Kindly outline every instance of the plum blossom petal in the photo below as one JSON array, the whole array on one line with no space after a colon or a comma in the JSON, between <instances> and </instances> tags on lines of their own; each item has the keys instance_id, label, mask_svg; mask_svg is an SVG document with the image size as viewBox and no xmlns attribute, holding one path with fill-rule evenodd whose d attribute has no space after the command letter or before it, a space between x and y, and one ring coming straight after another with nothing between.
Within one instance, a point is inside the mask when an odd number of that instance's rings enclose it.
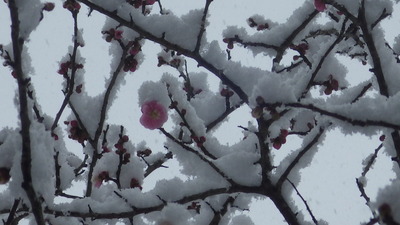
<instances>
[{"instance_id":1,"label":"plum blossom petal","mask_svg":"<svg viewBox=\"0 0 400 225\"><path fill-rule=\"evenodd\" d=\"M154 99L153 101L149 101L144 103L141 108L141 112L143 113L140 119L140 122L145 128L153 130L154 129L160 128L168 119L167 111L165 107L156 101Z\"/></svg>"},{"instance_id":2,"label":"plum blossom petal","mask_svg":"<svg viewBox=\"0 0 400 225\"><path fill-rule=\"evenodd\" d=\"M316 9L320 12L323 12L326 8L326 6L324 2L322 1L324 0L314 0L314 5Z\"/></svg>"}]
</instances>

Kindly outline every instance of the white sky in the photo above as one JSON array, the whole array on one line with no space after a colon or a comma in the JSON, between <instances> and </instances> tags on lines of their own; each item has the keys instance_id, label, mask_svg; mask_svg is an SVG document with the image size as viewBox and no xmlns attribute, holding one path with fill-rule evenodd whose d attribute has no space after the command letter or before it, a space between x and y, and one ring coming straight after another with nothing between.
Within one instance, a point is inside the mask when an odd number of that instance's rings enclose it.
<instances>
[{"instance_id":1,"label":"white sky","mask_svg":"<svg viewBox=\"0 0 400 225\"><path fill-rule=\"evenodd\" d=\"M339 130L335 130L329 134L310 167L302 171L303 179L298 188L309 203L317 219L324 219L334 224L357 224L361 221L366 222L371 215L360 196L354 179L361 174L361 161L379 145L374 136L372 141L368 138L357 136L353 137L341 135ZM45 13L45 17L37 30L32 33L28 46L35 72L32 77L39 101L44 112L54 117L63 99L61 91L62 76L57 73L59 60L66 54L68 45L72 44L72 20L68 11L62 8L61 1L56 1L56 9L50 13ZM144 130L138 122L140 111L137 102L137 89L144 80L158 80L164 71L174 72L175 71L156 67L159 48L148 42L144 47L147 59L136 73L127 76L126 85L120 88L117 101L112 105L109 123L124 124L130 137L135 141L147 140L154 150L162 150L163 138L154 131ZM278 22L284 22L291 12L305 1L299 0L276 1L272 0L255 1L229 0L215 0L211 6L210 26L207 36L209 40L217 39L222 41L221 31L229 25L247 26L246 19L255 14L259 14ZM104 86L104 77L109 76L108 45L102 38L100 34L104 19L96 11L89 19L81 12L80 27L84 28L84 37L86 44L81 53L86 59L85 70L86 88L90 94L95 95L101 91ZM13 102L16 85L7 68L0 67L0 129L7 126L17 127L17 113ZM233 115L229 122L224 124L216 134L220 137L221 143L235 143L241 136L241 130L236 127L240 125L247 125L250 109L245 107ZM381 155L375 167L368 176L370 180L366 189L372 200L376 193L377 189L384 186L392 176L390 162ZM264 201L256 204L252 207L249 214L253 217L256 225L267 224L282 224L282 217ZM163 0L162 5L177 14L184 14L191 8L202 8L204 1L192 0ZM233 56L243 59L243 64L271 68L265 57L257 56L255 60L250 52L236 48ZM10 42L8 12L5 4L0 2L0 44L6 44ZM352 82L358 82L363 79L361 74L368 73L367 68L361 67L356 63L346 60ZM393 42L394 35L392 27L398 27L400 21L398 8L390 22L385 22L389 43ZM291 145L286 145L277 154L277 160L291 151ZM68 148L80 155L80 147L69 140ZM210 87L218 88L217 80L210 76ZM151 178L171 176L171 173L158 173ZM190 70L196 70L196 64L189 62ZM144 187L150 188L155 182L150 180ZM298 197L294 196L295 202L300 202ZM289 143L297 141L288 139ZM64 116L70 115L65 111Z\"/></svg>"}]
</instances>

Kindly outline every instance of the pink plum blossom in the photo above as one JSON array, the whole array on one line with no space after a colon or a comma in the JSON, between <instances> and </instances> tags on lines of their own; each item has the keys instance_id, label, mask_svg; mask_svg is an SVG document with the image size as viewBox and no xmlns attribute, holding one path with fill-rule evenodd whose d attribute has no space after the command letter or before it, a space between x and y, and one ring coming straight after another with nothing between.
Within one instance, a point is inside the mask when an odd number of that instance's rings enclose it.
<instances>
[{"instance_id":1,"label":"pink plum blossom","mask_svg":"<svg viewBox=\"0 0 400 225\"><path fill-rule=\"evenodd\" d=\"M326 8L326 6L324 2L322 1L324 0L314 0L314 5L316 9L320 12L323 12Z\"/></svg>"},{"instance_id":2,"label":"pink plum blossom","mask_svg":"<svg viewBox=\"0 0 400 225\"><path fill-rule=\"evenodd\" d=\"M144 103L141 107L141 111L143 114L140 119L140 123L146 128L153 130L154 129L160 128L168 119L167 111L165 107L156 101L154 99L153 101L149 101Z\"/></svg>"}]
</instances>

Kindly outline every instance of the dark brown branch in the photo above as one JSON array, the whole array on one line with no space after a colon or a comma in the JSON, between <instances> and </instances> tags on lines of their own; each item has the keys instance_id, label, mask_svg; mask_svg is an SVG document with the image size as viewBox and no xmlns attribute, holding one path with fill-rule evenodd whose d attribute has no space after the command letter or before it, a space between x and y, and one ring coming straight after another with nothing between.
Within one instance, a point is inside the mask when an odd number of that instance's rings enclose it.
<instances>
[{"instance_id":1,"label":"dark brown branch","mask_svg":"<svg viewBox=\"0 0 400 225\"><path fill-rule=\"evenodd\" d=\"M319 139L322 135L324 133L324 129L322 128L321 127L319 131L312 140L302 149L290 164L283 173L280 177L277 183L276 182L276 187L280 190L284 181L289 179L288 178L288 177L293 168L298 164L302 157L318 143Z\"/></svg>"},{"instance_id":2,"label":"dark brown branch","mask_svg":"<svg viewBox=\"0 0 400 225\"><path fill-rule=\"evenodd\" d=\"M282 104L287 107L300 108L308 109L312 111L317 112L323 115L329 116L336 119L343 121L355 126L359 126L363 127L370 126L377 126L389 128L393 129L398 130L400 129L400 125L399 125L384 121L368 120L359 120L350 118L343 115L325 110L311 104L293 103L288 103L286 104Z\"/></svg>"},{"instance_id":3,"label":"dark brown branch","mask_svg":"<svg viewBox=\"0 0 400 225\"><path fill-rule=\"evenodd\" d=\"M97 128L95 132L94 139L90 142L93 148L93 152L92 161L89 166L89 170L85 196L90 196L92 191L92 178L95 167L99 158L98 146L97 144L101 135L105 121L107 111L109 107L109 100L112 91L115 86L116 81L124 65L124 60L126 57L130 48L135 43L131 41L131 43L124 47L123 46L123 51L118 65L113 74L104 96L102 106L100 113L100 119Z\"/></svg>"},{"instance_id":4,"label":"dark brown branch","mask_svg":"<svg viewBox=\"0 0 400 225\"><path fill-rule=\"evenodd\" d=\"M354 23L358 23L358 19L352 14L348 11L346 7L340 4L333 0L324 0L325 3L328 4L332 5L334 7L345 16L345 17L349 19Z\"/></svg>"},{"instance_id":5,"label":"dark brown branch","mask_svg":"<svg viewBox=\"0 0 400 225\"><path fill-rule=\"evenodd\" d=\"M361 6L359 10L359 17L358 15L359 25L363 33L362 37L364 40L370 53L371 59L372 57L373 65L372 72L373 72L377 80L380 94L386 97L389 97L389 93L386 81L384 75L381 62L380 60L380 56L375 45L374 39L372 33L370 32L369 25L368 25L365 13L365 0L361 1Z\"/></svg>"},{"instance_id":6,"label":"dark brown branch","mask_svg":"<svg viewBox=\"0 0 400 225\"><path fill-rule=\"evenodd\" d=\"M261 167L262 184L264 185L269 182L269 172L273 169L271 156L270 153L270 149L267 143L266 142L268 135L269 123L267 122L261 117L261 118L257 119L258 127L258 132L255 133L257 137L258 141L259 148L260 154L260 158L259 163Z\"/></svg>"},{"instance_id":7,"label":"dark brown branch","mask_svg":"<svg viewBox=\"0 0 400 225\"><path fill-rule=\"evenodd\" d=\"M288 72L289 72L293 69L300 65L305 61L303 60L299 60L299 61L294 63L292 62L290 66L285 67L275 72L277 73L281 73L286 70Z\"/></svg>"},{"instance_id":8,"label":"dark brown branch","mask_svg":"<svg viewBox=\"0 0 400 225\"><path fill-rule=\"evenodd\" d=\"M367 207L368 206L370 202L370 198L367 195L365 191L363 183L361 181L360 182L358 178L356 178L356 183L359 190L361 194L361 198L362 197L365 199L366 203Z\"/></svg>"},{"instance_id":9,"label":"dark brown branch","mask_svg":"<svg viewBox=\"0 0 400 225\"><path fill-rule=\"evenodd\" d=\"M373 155L371 156L363 170L362 174L360 175L364 177L365 177L368 172L372 166L377 157L378 153L383 146L382 142L378 147L379 148L376 148Z\"/></svg>"},{"instance_id":10,"label":"dark brown branch","mask_svg":"<svg viewBox=\"0 0 400 225\"><path fill-rule=\"evenodd\" d=\"M20 199L16 199L14 202L8 217L7 220L4 225L11 225L13 222L15 218L16 213L20 202Z\"/></svg>"},{"instance_id":11,"label":"dark brown branch","mask_svg":"<svg viewBox=\"0 0 400 225\"><path fill-rule=\"evenodd\" d=\"M89 155L85 154L84 159L80 165L76 168L74 169L75 177L76 177L81 174L84 172L82 171L81 170L85 167L87 167L86 161L87 163L88 156Z\"/></svg>"},{"instance_id":12,"label":"dark brown branch","mask_svg":"<svg viewBox=\"0 0 400 225\"><path fill-rule=\"evenodd\" d=\"M201 41L203 37L204 33L206 30L205 25L206 27L206 20L208 13L209 7L211 3L214 0L206 0L205 9L204 7L203 15L201 20L201 24L199 33L197 38L197 42L195 47L194 52L199 53L200 45L201 45Z\"/></svg>"},{"instance_id":13,"label":"dark brown branch","mask_svg":"<svg viewBox=\"0 0 400 225\"><path fill-rule=\"evenodd\" d=\"M162 128L159 128L159 129L165 136L179 145L184 149L196 155L202 161L206 163L212 168L213 168L215 172L216 172L224 178L231 184L234 184L234 181L231 179L216 166L213 162L209 160L199 152L194 149L191 148L180 141L178 140L169 133Z\"/></svg>"},{"instance_id":14,"label":"dark brown branch","mask_svg":"<svg viewBox=\"0 0 400 225\"><path fill-rule=\"evenodd\" d=\"M163 166L163 164L167 159L171 159L172 157L172 152L168 152L163 158L156 161L153 164L149 165L148 166L146 170L145 169L144 177L146 177L152 173L154 171L159 168Z\"/></svg>"},{"instance_id":15,"label":"dark brown branch","mask_svg":"<svg viewBox=\"0 0 400 225\"><path fill-rule=\"evenodd\" d=\"M273 187L271 183L267 186L268 190L268 196L272 201L275 205L276 207L289 225L300 225L300 224L297 218L296 214L290 207L287 200L285 199L280 190L278 190L274 185Z\"/></svg>"},{"instance_id":16,"label":"dark brown branch","mask_svg":"<svg viewBox=\"0 0 400 225\"><path fill-rule=\"evenodd\" d=\"M387 47L390 49L393 55L395 60L396 60L397 63L400 63L400 57L399 53L398 53L395 51L394 50L389 44L389 43L386 42L385 45Z\"/></svg>"},{"instance_id":17,"label":"dark brown branch","mask_svg":"<svg viewBox=\"0 0 400 225\"><path fill-rule=\"evenodd\" d=\"M396 153L396 157L392 158L393 161L397 163L400 168L400 137L399 132L398 130L400 130L400 129L395 130L397 131L393 131L391 134L392 138Z\"/></svg>"},{"instance_id":18,"label":"dark brown branch","mask_svg":"<svg viewBox=\"0 0 400 225\"><path fill-rule=\"evenodd\" d=\"M211 205L207 203L210 207L214 213L213 219L210 221L209 225L219 225L221 220L223 217L228 211L228 207L234 203L235 199L234 197L230 196L229 196L224 203L221 210L217 211L212 207L211 206Z\"/></svg>"},{"instance_id":19,"label":"dark brown branch","mask_svg":"<svg viewBox=\"0 0 400 225\"><path fill-rule=\"evenodd\" d=\"M223 71L217 68L211 63L205 60L199 53L183 48L177 44L172 43L164 39L163 36L158 37L141 27L137 25L133 20L129 21L125 20L118 16L115 12L111 12L93 3L88 0L78 0L90 8L99 12L117 21L122 25L127 27L139 33L140 35L149 40L162 45L169 49L175 50L177 52L195 60L199 66L203 67L212 73L216 76L226 85L230 88L240 97L243 102L247 103L249 102L247 94L236 84L225 75Z\"/></svg>"},{"instance_id":20,"label":"dark brown branch","mask_svg":"<svg viewBox=\"0 0 400 225\"><path fill-rule=\"evenodd\" d=\"M56 153L54 156L55 167L56 185L55 195L58 196L74 199L83 198L83 197L73 195L65 194L61 188L61 180L60 171L61 167L58 160L59 154L59 153L57 150Z\"/></svg>"},{"instance_id":21,"label":"dark brown branch","mask_svg":"<svg viewBox=\"0 0 400 225\"><path fill-rule=\"evenodd\" d=\"M22 68L22 52L24 41L20 36L20 24L17 4L15 0L9 0L8 3L11 19L11 35L14 60L14 65L13 67L18 84L19 112L21 126L21 130L20 132L22 140L21 168L23 180L21 186L25 191L31 204L31 209L36 221L38 225L45 225L41 202L32 184L32 161L30 129L31 123L29 116L29 112L27 94L27 86L29 83L24 74Z\"/></svg>"},{"instance_id":22,"label":"dark brown branch","mask_svg":"<svg viewBox=\"0 0 400 225\"><path fill-rule=\"evenodd\" d=\"M296 187L293 182L291 182L288 178L287 180L291 185L293 187L297 194L301 199L305 205L307 210L309 213L314 223L314 224L318 225L318 222L312 212L312 211L307 202L303 197Z\"/></svg>"},{"instance_id":23,"label":"dark brown branch","mask_svg":"<svg viewBox=\"0 0 400 225\"><path fill-rule=\"evenodd\" d=\"M192 129L190 125L187 121L185 117L186 113L186 110L184 109L179 109L176 103L176 101L174 101L173 96L169 90L169 85L167 85L167 89L169 98L170 98L171 105L170 107L174 109L181 119L185 127L186 126L190 132L191 137L198 137L198 136L194 130ZM203 153L210 158L214 160L216 159L216 157L208 151L204 145L202 144L200 145L198 145L198 146Z\"/></svg>"},{"instance_id":24,"label":"dark brown branch","mask_svg":"<svg viewBox=\"0 0 400 225\"><path fill-rule=\"evenodd\" d=\"M244 102L242 102L237 105L233 107L231 107L225 110L225 112L223 113L217 118L213 121L209 123L206 127L206 132L208 132L214 128L217 125L230 115L233 112L240 107L243 103Z\"/></svg>"},{"instance_id":25,"label":"dark brown branch","mask_svg":"<svg viewBox=\"0 0 400 225\"><path fill-rule=\"evenodd\" d=\"M242 44L244 48L251 47L259 47L267 49L273 49L277 51L279 51L280 48L277 46L264 43L258 42L252 42L246 41L242 39L237 35L233 36L235 37L229 37L230 40L236 43Z\"/></svg>"},{"instance_id":26,"label":"dark brown branch","mask_svg":"<svg viewBox=\"0 0 400 225\"><path fill-rule=\"evenodd\" d=\"M389 16L391 16L391 15L389 12L388 14L386 8L384 8L381 14L377 20L373 23L371 25L371 30L383 20Z\"/></svg>"},{"instance_id":27,"label":"dark brown branch","mask_svg":"<svg viewBox=\"0 0 400 225\"><path fill-rule=\"evenodd\" d=\"M365 203L371 211L372 214L374 218L378 218L378 216L374 209L371 208L370 203L370 199L366 193L365 191L363 182L361 181L357 178L356 179L356 183L358 188L360 192L360 196L364 198L365 199ZM366 175L362 175L363 178Z\"/></svg>"},{"instance_id":28,"label":"dark brown branch","mask_svg":"<svg viewBox=\"0 0 400 225\"><path fill-rule=\"evenodd\" d=\"M149 207L139 208L132 206L135 210L120 212L98 213L94 212L68 211L68 212L50 209L51 208L46 208L45 211L46 214L50 214L54 216L73 217L83 218L108 219L113 219L130 218L141 214L145 214L161 210L165 207L165 203L162 201L160 204ZM214 196L221 194L229 194L242 192L243 193L249 193L262 194L266 191L262 188L258 187L249 187L236 185L229 188L222 188L210 189L206 191L187 196L175 201L171 201L179 204L183 204L191 202L197 200L201 199L203 200L209 197Z\"/></svg>"},{"instance_id":29,"label":"dark brown branch","mask_svg":"<svg viewBox=\"0 0 400 225\"><path fill-rule=\"evenodd\" d=\"M57 113L51 128L52 133L57 126L58 126L58 122L61 117L61 116L69 102L70 102L70 98L74 91L75 81L75 77L77 69L77 67L76 60L78 47L80 46L80 43L78 43L78 23L77 19L78 11L74 11L73 10L72 15L74 22L74 41L72 55L70 55L71 69L71 74L70 78L67 79L66 90L67 91L65 95L64 99L58 112Z\"/></svg>"},{"instance_id":30,"label":"dark brown branch","mask_svg":"<svg viewBox=\"0 0 400 225\"><path fill-rule=\"evenodd\" d=\"M338 44L343 40L344 36L345 29L346 27L347 20L346 18L342 24L341 30L339 34L335 40L329 47L321 58L314 70L306 87L304 91L303 92L302 97L303 97L308 93L310 89L313 85L315 78L317 75L322 66L322 65L325 61L325 60L335 47Z\"/></svg>"},{"instance_id":31,"label":"dark brown branch","mask_svg":"<svg viewBox=\"0 0 400 225\"><path fill-rule=\"evenodd\" d=\"M357 101L366 93L368 89L372 87L372 83L368 83L362 90L359 95L354 98L351 103L355 103Z\"/></svg>"},{"instance_id":32,"label":"dark brown branch","mask_svg":"<svg viewBox=\"0 0 400 225\"><path fill-rule=\"evenodd\" d=\"M293 41L300 32L310 23L319 12L316 10L314 10L314 11L310 13L306 19L295 29L293 31L284 41L279 47L279 49L276 56L273 60L274 64L279 64L282 59L283 55L287 48L291 45Z\"/></svg>"},{"instance_id":33,"label":"dark brown branch","mask_svg":"<svg viewBox=\"0 0 400 225\"><path fill-rule=\"evenodd\" d=\"M379 218L371 218L373 219L370 219L370 221L364 225L373 225L378 223L379 225Z\"/></svg>"}]
</instances>

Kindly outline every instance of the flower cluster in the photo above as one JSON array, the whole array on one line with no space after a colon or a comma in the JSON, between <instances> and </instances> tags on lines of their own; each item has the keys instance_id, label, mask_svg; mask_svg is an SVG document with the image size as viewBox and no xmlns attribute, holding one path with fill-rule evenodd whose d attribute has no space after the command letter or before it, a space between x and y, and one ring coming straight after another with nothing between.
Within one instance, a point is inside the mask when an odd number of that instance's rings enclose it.
<instances>
[{"instance_id":1,"label":"flower cluster","mask_svg":"<svg viewBox=\"0 0 400 225\"><path fill-rule=\"evenodd\" d=\"M138 64L138 62L136 58L137 54L141 51L141 44L138 42L136 41L131 44L133 44L129 51L129 55L126 58L125 57L123 70L126 72L130 71L132 72L136 71Z\"/></svg>"},{"instance_id":2,"label":"flower cluster","mask_svg":"<svg viewBox=\"0 0 400 225\"><path fill-rule=\"evenodd\" d=\"M123 30L119 30L112 28L110 30L106 31L101 31L103 32L101 33L106 35L105 39L107 42L111 42L114 38L114 40L118 40L122 39Z\"/></svg>"},{"instance_id":3,"label":"flower cluster","mask_svg":"<svg viewBox=\"0 0 400 225\"><path fill-rule=\"evenodd\" d=\"M58 71L57 71L60 75L64 75L62 76L66 77L68 76L68 71L71 69L73 69L73 65L71 61L65 61L67 62L60 63L60 67ZM83 64L75 64L75 68L77 69L81 69L83 68Z\"/></svg>"},{"instance_id":4,"label":"flower cluster","mask_svg":"<svg viewBox=\"0 0 400 225\"><path fill-rule=\"evenodd\" d=\"M125 58L124 63L123 71L124 70L126 72L130 71L132 72L136 71L138 64L137 60L135 59L133 55L129 55L129 56Z\"/></svg>"},{"instance_id":5,"label":"flower cluster","mask_svg":"<svg viewBox=\"0 0 400 225\"><path fill-rule=\"evenodd\" d=\"M70 121L65 121L64 123L67 125L69 125L69 133L70 133L68 137L71 139L75 140L82 144L84 143L84 141L88 140L89 136L89 135L85 130L80 127L78 122L77 120L74 120Z\"/></svg>"},{"instance_id":6,"label":"flower cluster","mask_svg":"<svg viewBox=\"0 0 400 225\"><path fill-rule=\"evenodd\" d=\"M159 55L158 58L158 62L157 66L159 67L163 65L168 65L179 70L179 69L183 67L185 61L182 56L176 55L172 56L174 57L167 57L170 59L166 59L166 57L162 55Z\"/></svg>"},{"instance_id":7,"label":"flower cluster","mask_svg":"<svg viewBox=\"0 0 400 225\"><path fill-rule=\"evenodd\" d=\"M293 56L293 60L296 60L300 58L300 56L304 56L306 52L309 48L308 44L304 43L301 43L297 45L291 45L290 48L296 51L301 55L299 56L297 55Z\"/></svg>"},{"instance_id":8,"label":"flower cluster","mask_svg":"<svg viewBox=\"0 0 400 225\"><path fill-rule=\"evenodd\" d=\"M258 23L253 19L255 18L248 18L247 21L250 27L255 28L256 28L258 32L259 31L269 29L269 27L270 27L268 23Z\"/></svg>"},{"instance_id":9,"label":"flower cluster","mask_svg":"<svg viewBox=\"0 0 400 225\"><path fill-rule=\"evenodd\" d=\"M202 147L204 143L206 140L207 139L203 136L200 137L196 136L191 136L191 137L195 143L196 143L198 147Z\"/></svg>"},{"instance_id":10,"label":"flower cluster","mask_svg":"<svg viewBox=\"0 0 400 225\"><path fill-rule=\"evenodd\" d=\"M278 137L271 139L274 148L279 150L280 149L282 145L286 143L286 137L287 137L289 133L288 134L288 130L284 129L282 129Z\"/></svg>"},{"instance_id":11,"label":"flower cluster","mask_svg":"<svg viewBox=\"0 0 400 225\"><path fill-rule=\"evenodd\" d=\"M339 87L339 84L337 80L332 77L334 76L330 75L329 76L329 80L328 80L324 82L323 81L323 85L327 88L325 88L324 92L326 95L330 95L331 94L333 90L338 91Z\"/></svg>"},{"instance_id":12,"label":"flower cluster","mask_svg":"<svg viewBox=\"0 0 400 225\"><path fill-rule=\"evenodd\" d=\"M145 128L153 130L154 129L160 128L168 119L167 109L162 105L156 101L154 99L153 101L149 101L144 103L141 107L141 112L143 113L140 119L140 122Z\"/></svg>"},{"instance_id":13,"label":"flower cluster","mask_svg":"<svg viewBox=\"0 0 400 225\"><path fill-rule=\"evenodd\" d=\"M130 162L130 153L128 153L126 148L124 147L124 143L128 142L129 141L129 137L126 135L122 135L124 136L121 136L117 143L113 146L118 149L114 152L117 154L122 156L122 164L128 164L126 163Z\"/></svg>"}]
</instances>

